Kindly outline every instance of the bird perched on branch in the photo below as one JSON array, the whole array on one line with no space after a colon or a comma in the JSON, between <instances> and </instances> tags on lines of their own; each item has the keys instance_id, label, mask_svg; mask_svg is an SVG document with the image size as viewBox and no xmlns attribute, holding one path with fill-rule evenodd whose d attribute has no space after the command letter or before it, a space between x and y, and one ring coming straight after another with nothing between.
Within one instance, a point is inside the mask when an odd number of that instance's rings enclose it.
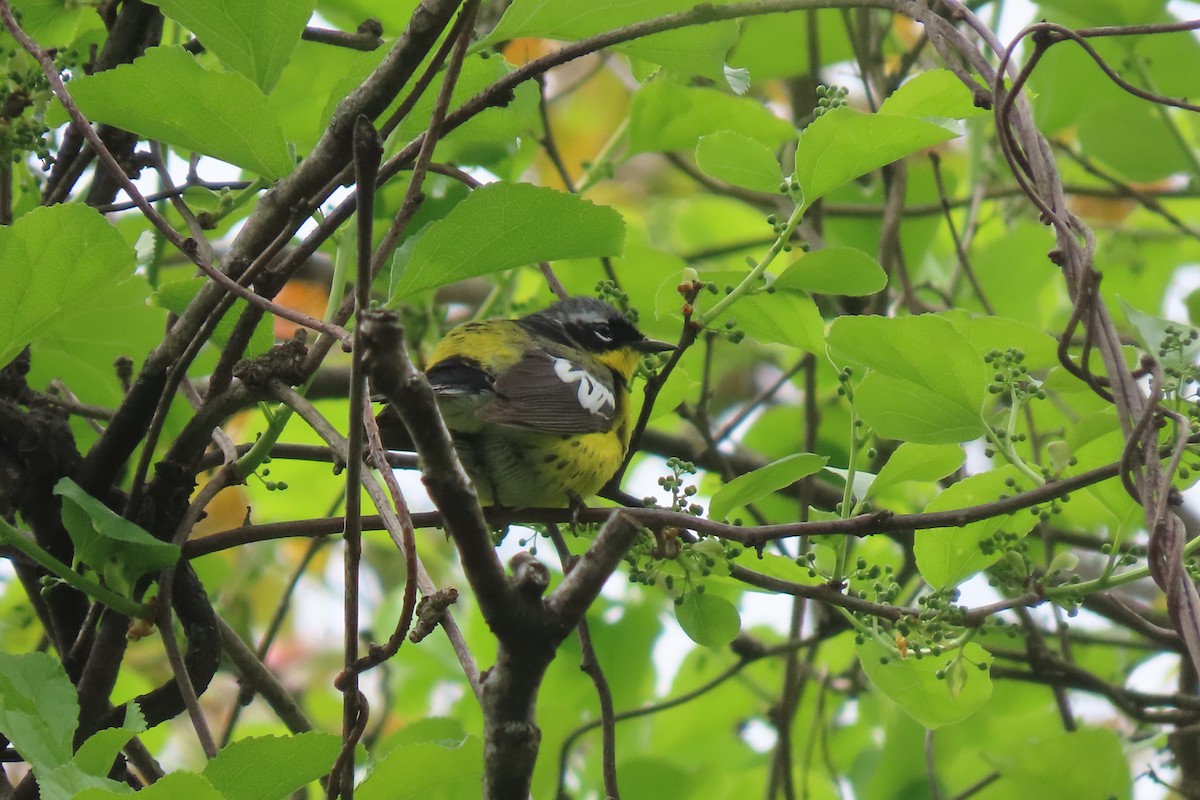
<instances>
[{"instance_id":1,"label":"bird perched on branch","mask_svg":"<svg viewBox=\"0 0 1200 800\"><path fill-rule=\"evenodd\" d=\"M518 507L568 506L596 493L615 473L625 458L632 431L629 384L642 355L673 349L674 345L646 338L624 314L606 302L588 297L573 297L519 319L473 321L454 328L436 345L426 372L462 462L484 504ZM389 407L378 416L385 445L393 449L411 449L411 443L396 411Z\"/></svg>"}]
</instances>

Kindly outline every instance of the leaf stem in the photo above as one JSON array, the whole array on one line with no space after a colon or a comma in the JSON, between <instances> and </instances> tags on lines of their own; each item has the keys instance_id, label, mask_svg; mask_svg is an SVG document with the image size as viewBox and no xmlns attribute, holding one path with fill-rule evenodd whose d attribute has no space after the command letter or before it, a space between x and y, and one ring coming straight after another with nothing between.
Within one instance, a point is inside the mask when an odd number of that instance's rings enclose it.
<instances>
[{"instance_id":1,"label":"leaf stem","mask_svg":"<svg viewBox=\"0 0 1200 800\"><path fill-rule=\"evenodd\" d=\"M263 413L267 420L266 428L253 445L237 462L238 475L244 479L256 471L270 453L278 441L279 437L293 414L293 410L285 404L278 404L274 411L264 404ZM343 254L342 248L338 248L338 254L335 259L329 294L323 319L327 321L332 320L340 307L344 296L348 259ZM306 395L310 385L315 378L315 373L297 390L302 396Z\"/></svg>"},{"instance_id":2,"label":"leaf stem","mask_svg":"<svg viewBox=\"0 0 1200 800\"><path fill-rule=\"evenodd\" d=\"M604 144L580 181L575 193L581 196L589 189L602 179L611 175L612 171L615 167L610 162L613 153L618 145L627 133L630 117L626 116Z\"/></svg>"},{"instance_id":3,"label":"leaf stem","mask_svg":"<svg viewBox=\"0 0 1200 800\"><path fill-rule=\"evenodd\" d=\"M1143 579L1151 575L1149 566L1144 566L1114 575L1103 575L1094 579L1072 584L1068 583L1053 587L1045 588L1044 595L1049 599L1054 600L1081 594L1089 594L1124 585ZM1200 550L1200 535L1187 542L1182 553L1186 556Z\"/></svg>"},{"instance_id":4,"label":"leaf stem","mask_svg":"<svg viewBox=\"0 0 1200 800\"><path fill-rule=\"evenodd\" d=\"M1043 486L1046 482L1045 477L1034 471L1016 452L1012 444L1016 429L1016 424L1021 405L1021 401L1017 398L1014 389L1005 438L1001 440L991 425L986 423L987 439L1005 459L1033 482L1035 487Z\"/></svg>"},{"instance_id":5,"label":"leaf stem","mask_svg":"<svg viewBox=\"0 0 1200 800\"><path fill-rule=\"evenodd\" d=\"M794 231L808 207L802 200L795 207L792 213L766 254L751 270L733 290L695 320L696 324L702 327L706 327L728 309L727 308L748 292L761 277L767 268L789 242Z\"/></svg>"}]
</instances>

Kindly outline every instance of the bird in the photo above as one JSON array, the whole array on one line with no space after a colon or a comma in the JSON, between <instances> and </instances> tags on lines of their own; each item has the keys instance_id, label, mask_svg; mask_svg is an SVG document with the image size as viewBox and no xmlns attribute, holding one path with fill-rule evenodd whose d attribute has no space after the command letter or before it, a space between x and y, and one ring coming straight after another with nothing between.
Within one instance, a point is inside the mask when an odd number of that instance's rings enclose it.
<instances>
[{"instance_id":1,"label":"bird","mask_svg":"<svg viewBox=\"0 0 1200 800\"><path fill-rule=\"evenodd\" d=\"M608 483L625 459L632 431L630 388L631 377L644 355L676 349L674 345L646 337L620 310L599 298L572 296L521 318L470 321L453 328L435 346L425 371L460 459L482 504L516 508L578 506ZM389 449L412 449L395 408L387 407L378 415L383 441Z\"/></svg>"}]
</instances>

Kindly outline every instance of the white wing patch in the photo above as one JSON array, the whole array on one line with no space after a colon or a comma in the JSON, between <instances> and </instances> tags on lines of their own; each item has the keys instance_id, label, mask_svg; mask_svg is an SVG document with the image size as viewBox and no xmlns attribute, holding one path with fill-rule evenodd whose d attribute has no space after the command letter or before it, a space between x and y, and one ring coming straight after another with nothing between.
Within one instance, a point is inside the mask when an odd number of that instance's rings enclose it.
<instances>
[{"instance_id":1,"label":"white wing patch","mask_svg":"<svg viewBox=\"0 0 1200 800\"><path fill-rule=\"evenodd\" d=\"M605 413L606 408L615 408L616 403L613 393L586 370L575 366L571 361L565 358L556 357L552 359L555 374L564 383L578 383L577 398L581 407L594 415L601 415Z\"/></svg>"}]
</instances>

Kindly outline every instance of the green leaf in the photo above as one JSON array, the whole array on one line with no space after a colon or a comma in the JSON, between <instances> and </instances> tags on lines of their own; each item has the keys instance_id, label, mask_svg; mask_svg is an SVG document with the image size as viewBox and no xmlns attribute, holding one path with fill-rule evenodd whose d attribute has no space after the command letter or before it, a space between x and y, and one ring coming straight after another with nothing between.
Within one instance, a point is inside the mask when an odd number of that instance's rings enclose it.
<instances>
[{"instance_id":1,"label":"green leaf","mask_svg":"<svg viewBox=\"0 0 1200 800\"><path fill-rule=\"evenodd\" d=\"M178 147L206 154L270 178L279 178L291 171L293 162L280 126L270 110L265 95L252 81L240 74L204 70L189 53L177 47L155 47L131 63L71 81L71 93L83 112L91 119L133 131L146 138L159 139Z\"/></svg>"},{"instance_id":2,"label":"green leaf","mask_svg":"<svg viewBox=\"0 0 1200 800\"><path fill-rule=\"evenodd\" d=\"M602 3L581 5L573 0L513 0L493 31L480 45L484 46L521 37L537 37L574 41L641 21L691 9L696 4L690 0L640 0L636 3ZM727 20L655 34L614 45L615 49L652 62L704 76L717 81L725 81L724 57L737 39L738 27L735 21Z\"/></svg>"},{"instance_id":3,"label":"green leaf","mask_svg":"<svg viewBox=\"0 0 1200 800\"><path fill-rule=\"evenodd\" d=\"M855 405L861 415L880 435L929 444L962 442L986 433L986 425L981 416L988 376L981 354L944 318L932 315L900 318L868 317L843 317L832 323L827 339L831 357L838 363L852 362L872 368L855 392Z\"/></svg>"},{"instance_id":4,"label":"green leaf","mask_svg":"<svg viewBox=\"0 0 1200 800\"><path fill-rule=\"evenodd\" d=\"M1078 139L1081 150L1097 161L1110 167L1130 181L1154 182L1182 172L1191 172L1193 168L1184 148L1155 108L1137 98L1122 95L1110 102L1098 103L1088 108L1078 123Z\"/></svg>"},{"instance_id":5,"label":"green leaf","mask_svg":"<svg viewBox=\"0 0 1200 800\"><path fill-rule=\"evenodd\" d=\"M463 724L460 720L447 717L428 717L409 722L380 741L372 751L376 757L387 754L397 747L426 743L430 743L452 748L458 747L467 736Z\"/></svg>"},{"instance_id":6,"label":"green leaf","mask_svg":"<svg viewBox=\"0 0 1200 800\"><path fill-rule=\"evenodd\" d=\"M180 771L168 774L151 785L137 791L138 800L223 800L222 795L200 774ZM131 795L126 786L120 785L120 791L94 788L85 790L74 796L74 800L127 800Z\"/></svg>"},{"instance_id":7,"label":"green leaf","mask_svg":"<svg viewBox=\"0 0 1200 800\"><path fill-rule=\"evenodd\" d=\"M1103 728L1084 728L1080 730L1033 738L1010 738L1007 744L1001 744L1002 753L988 752L988 759L1003 777L1003 783L1013 787L1014 792L1023 792L1030 796L1057 797L1130 798L1133 794L1129 763L1120 735L1115 731Z\"/></svg>"},{"instance_id":8,"label":"green leaf","mask_svg":"<svg viewBox=\"0 0 1200 800\"><path fill-rule=\"evenodd\" d=\"M988 110L977 106L969 89L950 70L940 69L921 73L902 84L898 90L884 100L879 109L879 114L894 114L928 118L963 119L991 114Z\"/></svg>"},{"instance_id":9,"label":"green leaf","mask_svg":"<svg viewBox=\"0 0 1200 800\"><path fill-rule=\"evenodd\" d=\"M1140 347L1164 366L1180 369L1194 363L1200 355L1200 333L1185 324L1152 316L1137 309L1122 299L1121 304L1122 309L1133 328ZM1171 340L1187 342L1181 347L1174 347L1164 350L1164 345ZM1193 334L1198 334L1196 338L1190 338Z\"/></svg>"},{"instance_id":10,"label":"green leaf","mask_svg":"<svg viewBox=\"0 0 1200 800\"><path fill-rule=\"evenodd\" d=\"M781 13L750 17L741 20L741 38L727 60L733 66L747 69L757 83L770 78L798 76L811 72L812 55L809 49L810 20L814 20L820 34L816 53L822 66L852 60L856 54L841 9L829 8L825 9L809 9L802 13Z\"/></svg>"},{"instance_id":11,"label":"green leaf","mask_svg":"<svg viewBox=\"0 0 1200 800\"><path fill-rule=\"evenodd\" d=\"M713 322L725 322L733 318L737 327L758 342L783 344L816 353L821 349L824 337L824 322L814 301L807 294L797 291L779 291L774 293L760 292L744 295ZM734 283L741 280L742 274L730 272L712 273L701 273L703 279L715 281L719 284L727 278Z\"/></svg>"},{"instance_id":12,"label":"green leaf","mask_svg":"<svg viewBox=\"0 0 1200 800\"><path fill-rule=\"evenodd\" d=\"M932 122L920 118L891 114L865 114L843 106L823 114L804 130L797 149L795 178L803 189L806 204L810 204L851 180L923 149L955 137L956 133Z\"/></svg>"},{"instance_id":13,"label":"green leaf","mask_svg":"<svg viewBox=\"0 0 1200 800\"><path fill-rule=\"evenodd\" d=\"M448 134L448 141L474 143L512 143L514 147L518 138L528 134L541 135L542 125L539 112L538 90L534 82L524 82L515 89L513 99L502 107L489 108ZM461 104L511 73L515 68L503 58L480 56L466 58L452 94L451 109ZM424 94L389 139L389 147L402 147L427 129L437 97L437 91L429 91Z\"/></svg>"},{"instance_id":14,"label":"green leaf","mask_svg":"<svg viewBox=\"0 0 1200 800\"><path fill-rule=\"evenodd\" d=\"M1058 343L1053 337L1036 327L1020 320L995 316L975 316L961 310L954 310L943 314L981 355L992 351L1019 350L1026 355L1022 363L1030 369L1045 369L1059 365L1057 353Z\"/></svg>"},{"instance_id":15,"label":"green leaf","mask_svg":"<svg viewBox=\"0 0 1200 800\"><path fill-rule=\"evenodd\" d=\"M966 442L986 434L987 426L978 412L930 387L880 372L869 372L855 391L855 407L861 417L879 435L886 438L932 445Z\"/></svg>"},{"instance_id":16,"label":"green leaf","mask_svg":"<svg viewBox=\"0 0 1200 800\"><path fill-rule=\"evenodd\" d=\"M666 384L661 387L650 416L651 420L674 414L679 405L690 397L696 396L700 386L700 382L692 378L687 371L681 368L676 368L668 378ZM631 409L635 420L643 405L645 397L644 393L635 386L632 393L631 402Z\"/></svg>"},{"instance_id":17,"label":"green leaf","mask_svg":"<svg viewBox=\"0 0 1200 800\"><path fill-rule=\"evenodd\" d=\"M876 495L888 488L910 481L937 481L953 472L961 466L965 458L964 450L958 444L928 445L904 441L893 453L878 474L868 492L868 496Z\"/></svg>"},{"instance_id":18,"label":"green leaf","mask_svg":"<svg viewBox=\"0 0 1200 800\"><path fill-rule=\"evenodd\" d=\"M859 250L850 247L832 246L801 255L776 278L774 285L777 289L797 289L819 294L854 296L867 296L878 292L886 286L887 275L875 259Z\"/></svg>"},{"instance_id":19,"label":"green leaf","mask_svg":"<svg viewBox=\"0 0 1200 800\"><path fill-rule=\"evenodd\" d=\"M63 498L62 519L76 549L77 557L103 575L111 587L126 594L136 579L147 573L163 569L175 563L180 555L179 548L173 544L156 539L142 528L118 515L98 500L89 495L70 478L62 478L55 486L54 493Z\"/></svg>"},{"instance_id":20,"label":"green leaf","mask_svg":"<svg viewBox=\"0 0 1200 800\"><path fill-rule=\"evenodd\" d=\"M105 777L86 773L73 761L50 770L42 770L36 773L41 800L75 800L79 797L110 798L129 798L133 792L128 786Z\"/></svg>"},{"instance_id":21,"label":"green leaf","mask_svg":"<svg viewBox=\"0 0 1200 800\"><path fill-rule=\"evenodd\" d=\"M676 618L681 628L688 637L698 644L709 647L718 647L729 643L737 636L741 626L740 616L736 607L729 601L721 597L707 592L689 591L675 605Z\"/></svg>"},{"instance_id":22,"label":"green leaf","mask_svg":"<svg viewBox=\"0 0 1200 800\"><path fill-rule=\"evenodd\" d=\"M902 658L872 638L857 647L858 656L863 669L873 685L926 728L933 729L966 719L979 710L991 695L992 687L989 671L977 669L978 664L991 664L991 655L976 643L968 643L960 650L951 650L941 656L926 655L919 659L912 655ZM936 672L944 670L948 675L955 659L960 657L966 661L957 692L953 691L947 680L938 678Z\"/></svg>"},{"instance_id":23,"label":"green leaf","mask_svg":"<svg viewBox=\"0 0 1200 800\"><path fill-rule=\"evenodd\" d=\"M645 84L634 95L630 111L629 154L658 151L689 150L695 148L700 137L724 131L738 132L770 148L778 147L796 136L794 126L776 116L759 102L705 87L686 87L665 79L658 79Z\"/></svg>"},{"instance_id":24,"label":"green leaf","mask_svg":"<svg viewBox=\"0 0 1200 800\"><path fill-rule=\"evenodd\" d=\"M613 208L596 205L577 196L528 184L497 182L478 188L444 218L427 226L398 282L393 300L460 280L545 260L620 255L623 245L626 224Z\"/></svg>"},{"instance_id":25,"label":"green leaf","mask_svg":"<svg viewBox=\"0 0 1200 800\"><path fill-rule=\"evenodd\" d=\"M100 17L93 9L76 3L71 0L17 0L11 4L18 13L21 27L33 40L46 49L69 46L81 32L80 27L85 30L103 27ZM0 38L9 46L15 44L5 29L0 29Z\"/></svg>"},{"instance_id":26,"label":"green leaf","mask_svg":"<svg viewBox=\"0 0 1200 800\"><path fill-rule=\"evenodd\" d=\"M161 282L154 296L156 304L176 314L182 314L201 289L210 279L203 276L197 276ZM245 355L250 358L263 354L274 346L274 316L265 313L252 334L246 348ZM229 341L241 315L249 306L249 302L238 298L230 311L225 314L215 327L211 339L212 343L219 347L224 347Z\"/></svg>"},{"instance_id":27,"label":"green leaf","mask_svg":"<svg viewBox=\"0 0 1200 800\"><path fill-rule=\"evenodd\" d=\"M357 800L425 800L478 796L482 793L483 744L477 737L469 736L456 747L447 747L432 743L422 743L398 747L375 765L371 772L355 790Z\"/></svg>"},{"instance_id":28,"label":"green leaf","mask_svg":"<svg viewBox=\"0 0 1200 800\"><path fill-rule=\"evenodd\" d=\"M77 204L63 204L34 210L19 217L12 226L0 228L0 284L5 288L0 294L0 365L6 364L26 345L48 334L60 332L72 323L76 313L93 305L97 295L108 285L131 275L135 265L135 254L114 227L93 209Z\"/></svg>"},{"instance_id":29,"label":"green leaf","mask_svg":"<svg viewBox=\"0 0 1200 800\"><path fill-rule=\"evenodd\" d=\"M150 288L143 275L137 275L105 285L53 318L52 327L39 334L33 344L33 361L28 378L30 386L44 387L53 379L61 379L84 402L115 408L124 398L125 392L112 366L118 357L124 356L133 359L135 373L139 369L141 360L161 340L167 316L165 310L147 304Z\"/></svg>"},{"instance_id":30,"label":"green leaf","mask_svg":"<svg viewBox=\"0 0 1200 800\"><path fill-rule=\"evenodd\" d=\"M1184 298L1184 302L1187 312L1189 323L1195 326L1200 324L1200 288L1192 291Z\"/></svg>"},{"instance_id":31,"label":"green leaf","mask_svg":"<svg viewBox=\"0 0 1200 800\"><path fill-rule=\"evenodd\" d=\"M127 705L126 718L120 727L101 730L89 737L80 747L74 757L75 764L85 773L100 777L107 776L120 752L132 737L146 730L145 720L138 705L134 702Z\"/></svg>"},{"instance_id":32,"label":"green leaf","mask_svg":"<svg viewBox=\"0 0 1200 800\"><path fill-rule=\"evenodd\" d=\"M370 53L301 40L294 49L290 60L268 97L268 106L280 124L285 138L301 155L309 153L327 126L339 101L363 81L380 62L386 47Z\"/></svg>"},{"instance_id":33,"label":"green leaf","mask_svg":"<svg viewBox=\"0 0 1200 800\"><path fill-rule=\"evenodd\" d=\"M733 509L753 502L767 495L784 488L807 476L814 474L828 462L828 457L807 453L798 453L783 458L732 479L713 495L710 505L710 518L717 520L725 519Z\"/></svg>"},{"instance_id":34,"label":"green leaf","mask_svg":"<svg viewBox=\"0 0 1200 800\"><path fill-rule=\"evenodd\" d=\"M763 192L776 192L783 178L778 160L771 150L757 140L743 134L731 131L720 131L700 138L696 150L697 165L708 175L731 184Z\"/></svg>"},{"instance_id":35,"label":"green leaf","mask_svg":"<svg viewBox=\"0 0 1200 800\"><path fill-rule=\"evenodd\" d=\"M256 0L252 2L227 2L223 0L155 0L165 14L190 29L223 64L251 79L267 94L271 91L288 61L315 7L315 0Z\"/></svg>"},{"instance_id":36,"label":"green leaf","mask_svg":"<svg viewBox=\"0 0 1200 800\"><path fill-rule=\"evenodd\" d=\"M340 739L336 735L314 731L288 736L266 736L243 739L229 744L207 763L202 774L227 800L273 800L287 796L329 772L340 749Z\"/></svg>"},{"instance_id":37,"label":"green leaf","mask_svg":"<svg viewBox=\"0 0 1200 800\"><path fill-rule=\"evenodd\" d=\"M75 691L60 662L49 654L34 652L19 655L0 653L0 731L28 763L40 773L68 763L72 757L72 738L78 722L79 707Z\"/></svg>"},{"instance_id":38,"label":"green leaf","mask_svg":"<svg viewBox=\"0 0 1200 800\"><path fill-rule=\"evenodd\" d=\"M1025 510L1008 515L995 516L959 527L937 528L916 532L914 552L918 568L927 582L937 589L954 586L995 562L1001 557L999 551L982 552L979 545L1001 531L1020 536L1027 534L1038 520L1037 516ZM1014 466L1004 466L988 472L971 476L945 489L927 505L926 512L960 509L997 501L1001 495L1013 495L1017 490L1005 484L1008 480L1020 480L1020 474Z\"/></svg>"}]
</instances>

